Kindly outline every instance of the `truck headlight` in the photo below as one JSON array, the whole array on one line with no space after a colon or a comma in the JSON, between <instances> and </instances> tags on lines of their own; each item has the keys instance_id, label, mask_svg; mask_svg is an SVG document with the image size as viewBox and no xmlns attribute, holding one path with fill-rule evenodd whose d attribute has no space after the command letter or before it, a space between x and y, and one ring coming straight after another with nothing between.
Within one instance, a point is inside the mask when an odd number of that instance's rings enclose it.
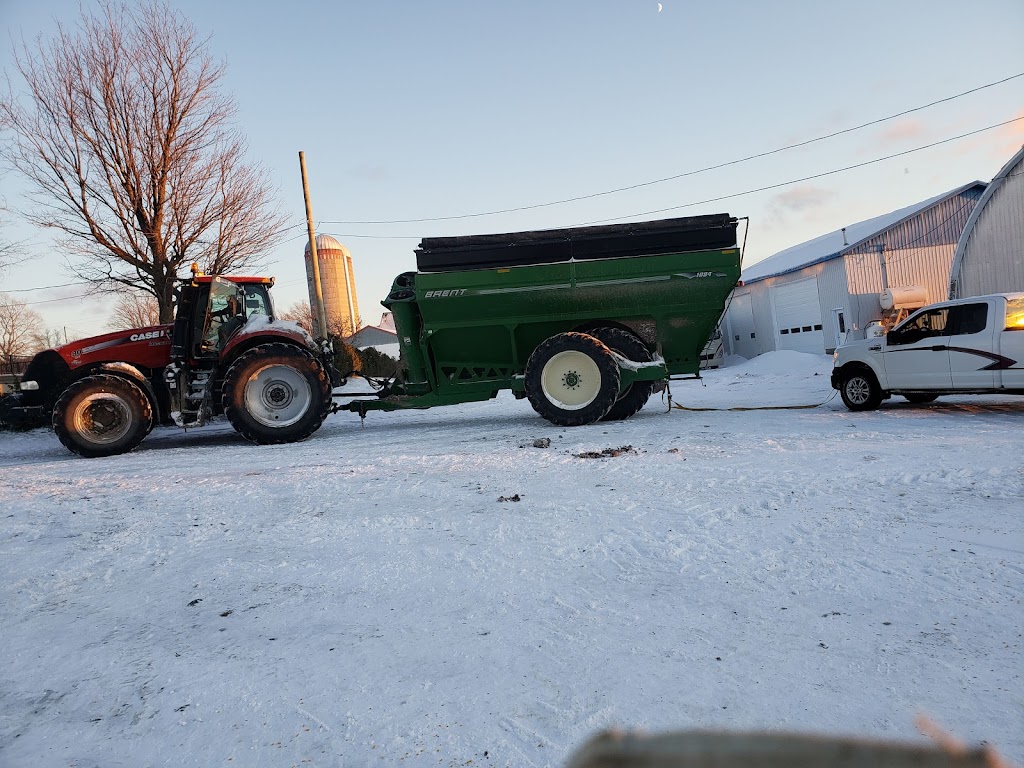
<instances>
[{"instance_id":1,"label":"truck headlight","mask_svg":"<svg viewBox=\"0 0 1024 768\"><path fill-rule=\"evenodd\" d=\"M19 386L21 391L35 391L39 390L39 386L38 382L33 380L27 381L21 381Z\"/></svg>"}]
</instances>

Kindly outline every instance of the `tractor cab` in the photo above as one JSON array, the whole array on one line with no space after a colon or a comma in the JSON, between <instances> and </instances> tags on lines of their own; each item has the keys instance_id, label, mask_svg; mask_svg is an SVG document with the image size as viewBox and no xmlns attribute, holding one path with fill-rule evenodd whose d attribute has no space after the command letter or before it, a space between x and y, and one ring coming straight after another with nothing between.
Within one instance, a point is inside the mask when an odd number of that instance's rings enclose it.
<instances>
[{"instance_id":1,"label":"tractor cab","mask_svg":"<svg viewBox=\"0 0 1024 768\"><path fill-rule=\"evenodd\" d=\"M272 307L269 291L274 279L245 277L228 279L218 276L199 276L181 288L177 314L172 335L171 358L180 361L188 360L195 361L216 359L231 337L255 315L272 316Z\"/></svg>"}]
</instances>

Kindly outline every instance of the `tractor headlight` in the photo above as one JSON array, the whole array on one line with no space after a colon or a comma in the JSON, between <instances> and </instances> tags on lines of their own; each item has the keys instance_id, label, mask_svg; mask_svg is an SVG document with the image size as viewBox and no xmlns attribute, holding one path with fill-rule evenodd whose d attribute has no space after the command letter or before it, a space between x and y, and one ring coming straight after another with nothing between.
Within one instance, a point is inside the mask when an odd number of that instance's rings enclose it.
<instances>
[{"instance_id":1,"label":"tractor headlight","mask_svg":"<svg viewBox=\"0 0 1024 768\"><path fill-rule=\"evenodd\" d=\"M35 391L39 390L39 383L36 381L31 380L27 381L22 381L19 386L21 391Z\"/></svg>"}]
</instances>

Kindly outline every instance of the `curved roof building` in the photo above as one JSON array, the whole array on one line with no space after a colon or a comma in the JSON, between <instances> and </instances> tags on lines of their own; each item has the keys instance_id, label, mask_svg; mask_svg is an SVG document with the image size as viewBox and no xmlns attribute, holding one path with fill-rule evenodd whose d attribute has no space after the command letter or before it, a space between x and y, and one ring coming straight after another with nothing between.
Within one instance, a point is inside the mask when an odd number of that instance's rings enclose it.
<instances>
[{"instance_id":1,"label":"curved roof building","mask_svg":"<svg viewBox=\"0 0 1024 768\"><path fill-rule=\"evenodd\" d=\"M989 185L973 210L958 241L950 272L950 298L960 298L1000 292L1024 292L1024 191L1024 147L1022 147L999 172Z\"/></svg>"}]
</instances>

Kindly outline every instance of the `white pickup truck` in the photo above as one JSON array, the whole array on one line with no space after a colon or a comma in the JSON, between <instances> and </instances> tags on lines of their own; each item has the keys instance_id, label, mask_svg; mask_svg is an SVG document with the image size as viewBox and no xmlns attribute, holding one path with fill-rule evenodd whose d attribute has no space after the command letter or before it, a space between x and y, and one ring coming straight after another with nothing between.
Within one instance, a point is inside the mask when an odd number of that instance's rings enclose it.
<instances>
[{"instance_id":1,"label":"white pickup truck","mask_svg":"<svg viewBox=\"0 0 1024 768\"><path fill-rule=\"evenodd\" d=\"M874 410L892 394L899 394L912 403L929 403L942 394L966 393L977 394L1024 394L1024 292L974 297L930 305L918 310L885 335L841 345L835 351L831 382L851 411Z\"/></svg>"}]
</instances>

